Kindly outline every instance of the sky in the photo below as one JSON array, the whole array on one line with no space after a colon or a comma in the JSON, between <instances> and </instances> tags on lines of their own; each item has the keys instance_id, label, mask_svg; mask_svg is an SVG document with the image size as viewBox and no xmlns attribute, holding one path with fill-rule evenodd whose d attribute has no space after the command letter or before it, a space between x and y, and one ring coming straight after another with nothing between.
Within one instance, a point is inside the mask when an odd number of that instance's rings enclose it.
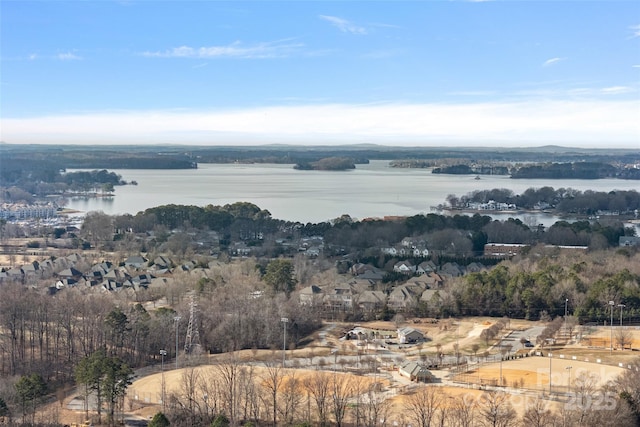
<instances>
[{"instance_id":1,"label":"sky","mask_svg":"<svg viewBox=\"0 0 640 427\"><path fill-rule=\"evenodd\" d=\"M535 1L513 0L494 1L394 0L263 1L41 0L1 0L0 7L0 139L3 143L260 145L265 144L337 145L365 143L404 146L451 146L524 147L550 145L604 148L640 148L640 1Z\"/></svg>"}]
</instances>

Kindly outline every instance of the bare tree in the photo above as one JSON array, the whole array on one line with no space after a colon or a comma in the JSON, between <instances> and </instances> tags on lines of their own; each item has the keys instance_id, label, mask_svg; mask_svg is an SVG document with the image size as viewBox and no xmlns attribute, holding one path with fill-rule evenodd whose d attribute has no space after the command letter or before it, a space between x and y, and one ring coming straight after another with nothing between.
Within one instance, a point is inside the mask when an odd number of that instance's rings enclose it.
<instances>
[{"instance_id":1,"label":"bare tree","mask_svg":"<svg viewBox=\"0 0 640 427\"><path fill-rule=\"evenodd\" d=\"M404 404L404 409L409 419L419 427L430 427L435 420L436 413L443 405L442 396L440 391L436 391L433 387L425 385L420 388L415 392L407 397Z\"/></svg>"},{"instance_id":2,"label":"bare tree","mask_svg":"<svg viewBox=\"0 0 640 427\"><path fill-rule=\"evenodd\" d=\"M341 374L334 373L331 382L331 397L333 404L333 412L335 425L339 427L343 426L343 421L346 414L347 405L352 393L352 387L349 376Z\"/></svg>"},{"instance_id":3,"label":"bare tree","mask_svg":"<svg viewBox=\"0 0 640 427\"><path fill-rule=\"evenodd\" d=\"M295 370L283 380L280 402L279 405L280 418L285 425L292 425L296 419L299 408L302 401L302 396L299 391L300 385L300 381L296 377Z\"/></svg>"},{"instance_id":4,"label":"bare tree","mask_svg":"<svg viewBox=\"0 0 640 427\"><path fill-rule=\"evenodd\" d=\"M273 360L265 363L265 373L262 379L262 385L268 393L267 398L264 398L265 406L271 410L273 425L277 426L278 402L278 395L285 377L284 376L284 370L281 366L280 361Z\"/></svg>"},{"instance_id":5,"label":"bare tree","mask_svg":"<svg viewBox=\"0 0 640 427\"><path fill-rule=\"evenodd\" d=\"M476 421L477 419L477 401L469 395L463 395L458 398L454 399L451 408L449 415L449 425L452 427L474 427L478 425Z\"/></svg>"},{"instance_id":6,"label":"bare tree","mask_svg":"<svg viewBox=\"0 0 640 427\"><path fill-rule=\"evenodd\" d=\"M636 361L631 364L631 369L628 369L614 381L614 389L618 392L621 399L627 402L637 418L640 419L640 361Z\"/></svg>"},{"instance_id":7,"label":"bare tree","mask_svg":"<svg viewBox=\"0 0 640 427\"><path fill-rule=\"evenodd\" d=\"M384 424L388 417L392 409L392 403L385 397L383 393L380 393L376 390L377 384L370 384L366 393L364 401L364 422L367 427L373 427Z\"/></svg>"},{"instance_id":8,"label":"bare tree","mask_svg":"<svg viewBox=\"0 0 640 427\"><path fill-rule=\"evenodd\" d=\"M310 395L316 407L319 424L323 426L327 424L327 416L329 403L330 389L330 378L325 372L317 371L304 381L304 385L308 394Z\"/></svg>"},{"instance_id":9,"label":"bare tree","mask_svg":"<svg viewBox=\"0 0 640 427\"><path fill-rule=\"evenodd\" d=\"M615 341L618 347L619 346L621 350L623 350L632 343L633 336L631 332L627 329L621 328L617 328L615 335Z\"/></svg>"},{"instance_id":10,"label":"bare tree","mask_svg":"<svg viewBox=\"0 0 640 427\"><path fill-rule=\"evenodd\" d=\"M234 351L227 354L218 364L213 366L214 375L217 376L220 386L219 392L222 398L222 409L232 426L236 425L239 401L240 388L239 379L241 367Z\"/></svg>"},{"instance_id":11,"label":"bare tree","mask_svg":"<svg viewBox=\"0 0 640 427\"><path fill-rule=\"evenodd\" d=\"M572 390L576 396L576 403L582 406L586 406L587 400L593 397L597 389L597 384L599 380L599 376L596 374L586 370L581 370L576 376L572 385Z\"/></svg>"},{"instance_id":12,"label":"bare tree","mask_svg":"<svg viewBox=\"0 0 640 427\"><path fill-rule=\"evenodd\" d=\"M481 425L488 427L505 427L514 426L517 418L517 415L510 402L510 395L504 392L490 391L482 395L478 407L478 411Z\"/></svg>"},{"instance_id":13,"label":"bare tree","mask_svg":"<svg viewBox=\"0 0 640 427\"><path fill-rule=\"evenodd\" d=\"M531 406L529 405L523 416L522 425L529 427L555 427L559 422L556 415L549 409L548 403L538 397Z\"/></svg>"},{"instance_id":14,"label":"bare tree","mask_svg":"<svg viewBox=\"0 0 640 427\"><path fill-rule=\"evenodd\" d=\"M108 242L112 241L114 232L113 223L113 218L101 211L96 211L94 212L89 212L86 216L82 226L82 233L96 248L103 247Z\"/></svg>"},{"instance_id":15,"label":"bare tree","mask_svg":"<svg viewBox=\"0 0 640 427\"><path fill-rule=\"evenodd\" d=\"M474 343L473 345L472 343L471 349L474 355L474 357L477 361L477 353L480 348L480 345L478 343Z\"/></svg>"},{"instance_id":16,"label":"bare tree","mask_svg":"<svg viewBox=\"0 0 640 427\"><path fill-rule=\"evenodd\" d=\"M194 414L199 403L197 397L196 391L200 389L201 376L197 369L190 367L183 370L181 377L180 388L180 400L182 407L191 414Z\"/></svg>"}]
</instances>

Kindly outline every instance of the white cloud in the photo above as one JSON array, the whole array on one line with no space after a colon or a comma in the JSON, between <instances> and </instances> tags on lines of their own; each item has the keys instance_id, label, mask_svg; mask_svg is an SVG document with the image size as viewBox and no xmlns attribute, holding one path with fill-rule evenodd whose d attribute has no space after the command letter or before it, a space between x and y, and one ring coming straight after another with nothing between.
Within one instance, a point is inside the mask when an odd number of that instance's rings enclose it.
<instances>
[{"instance_id":1,"label":"white cloud","mask_svg":"<svg viewBox=\"0 0 640 427\"><path fill-rule=\"evenodd\" d=\"M636 25L634 25L629 27L631 30L633 34L632 35L633 38L638 37L640 37L640 24Z\"/></svg>"},{"instance_id":2,"label":"white cloud","mask_svg":"<svg viewBox=\"0 0 640 427\"><path fill-rule=\"evenodd\" d=\"M543 64L544 67L550 66L561 61L565 60L567 58L554 57L556 58L553 58L546 60Z\"/></svg>"},{"instance_id":3,"label":"white cloud","mask_svg":"<svg viewBox=\"0 0 640 427\"><path fill-rule=\"evenodd\" d=\"M637 121L637 100L609 101L574 101L530 100L526 102L434 104L388 104L358 105L336 104L283 106L223 111L133 111L26 118L2 118L3 140L9 143L91 143L128 144L145 142L219 145L236 144L290 143L301 144L331 144L365 142L393 145L435 145L439 144L500 146L560 144L578 146L601 146L605 142L610 146L638 147L640 127Z\"/></svg>"},{"instance_id":4,"label":"white cloud","mask_svg":"<svg viewBox=\"0 0 640 427\"><path fill-rule=\"evenodd\" d=\"M82 59L81 57L70 52L65 52L67 53L61 53L57 55L56 56L57 59L62 60L78 60Z\"/></svg>"},{"instance_id":5,"label":"white cloud","mask_svg":"<svg viewBox=\"0 0 640 427\"><path fill-rule=\"evenodd\" d=\"M633 88L626 86L614 86L610 87L602 88L601 91L604 94L623 94L633 92L634 90Z\"/></svg>"},{"instance_id":6,"label":"white cloud","mask_svg":"<svg viewBox=\"0 0 640 427\"><path fill-rule=\"evenodd\" d=\"M333 16L325 15L319 15L320 18L329 22L333 25L337 27L340 31L358 35L366 35L367 33L366 28L356 25L349 21L342 18Z\"/></svg>"},{"instance_id":7,"label":"white cloud","mask_svg":"<svg viewBox=\"0 0 640 427\"><path fill-rule=\"evenodd\" d=\"M282 40L273 42L265 42L252 45L246 45L239 41L227 45L202 47L196 48L188 46L181 46L164 51L150 52L143 52L142 56L153 57L182 58L197 58L201 59L206 58L232 57L241 58L268 58L285 57L305 46L300 43L295 43L290 40Z\"/></svg>"}]
</instances>

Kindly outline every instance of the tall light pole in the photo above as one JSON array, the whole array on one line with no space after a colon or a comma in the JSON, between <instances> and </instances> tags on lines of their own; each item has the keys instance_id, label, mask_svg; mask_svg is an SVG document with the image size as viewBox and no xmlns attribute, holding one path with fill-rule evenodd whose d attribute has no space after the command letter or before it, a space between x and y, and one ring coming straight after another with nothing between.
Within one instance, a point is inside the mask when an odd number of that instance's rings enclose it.
<instances>
[{"instance_id":1,"label":"tall light pole","mask_svg":"<svg viewBox=\"0 0 640 427\"><path fill-rule=\"evenodd\" d=\"M164 366L164 358L167 354L167 351L163 349L160 350L161 360L161 382L162 404L163 410L165 407L165 387Z\"/></svg>"},{"instance_id":2,"label":"tall light pole","mask_svg":"<svg viewBox=\"0 0 640 427\"><path fill-rule=\"evenodd\" d=\"M568 388L569 394L571 391L571 372L572 366L569 366L564 369L567 369L569 371Z\"/></svg>"},{"instance_id":3,"label":"tall light pole","mask_svg":"<svg viewBox=\"0 0 640 427\"><path fill-rule=\"evenodd\" d=\"M610 328L610 352L612 355L613 347L613 326L612 328L613 322L613 310L615 303L613 300L610 300L609 303L611 309Z\"/></svg>"},{"instance_id":4,"label":"tall light pole","mask_svg":"<svg viewBox=\"0 0 640 427\"><path fill-rule=\"evenodd\" d=\"M500 386L504 385L503 384L502 367L502 361L503 357L502 350L502 338L501 336L499 343L500 361Z\"/></svg>"},{"instance_id":5,"label":"tall light pole","mask_svg":"<svg viewBox=\"0 0 640 427\"><path fill-rule=\"evenodd\" d=\"M566 298L565 301L565 321L568 314L568 298Z\"/></svg>"},{"instance_id":6,"label":"tall light pole","mask_svg":"<svg viewBox=\"0 0 640 427\"><path fill-rule=\"evenodd\" d=\"M552 390L552 353L548 353L549 363L549 392L551 396Z\"/></svg>"},{"instance_id":7,"label":"tall light pole","mask_svg":"<svg viewBox=\"0 0 640 427\"><path fill-rule=\"evenodd\" d=\"M283 324L284 335L283 342L283 367L285 367L286 357L286 337L287 323L289 322L289 318L285 317L281 317L281 321Z\"/></svg>"},{"instance_id":8,"label":"tall light pole","mask_svg":"<svg viewBox=\"0 0 640 427\"><path fill-rule=\"evenodd\" d=\"M175 369L178 369L178 331L179 321L181 320L181 316L176 316L174 317L175 327Z\"/></svg>"}]
</instances>

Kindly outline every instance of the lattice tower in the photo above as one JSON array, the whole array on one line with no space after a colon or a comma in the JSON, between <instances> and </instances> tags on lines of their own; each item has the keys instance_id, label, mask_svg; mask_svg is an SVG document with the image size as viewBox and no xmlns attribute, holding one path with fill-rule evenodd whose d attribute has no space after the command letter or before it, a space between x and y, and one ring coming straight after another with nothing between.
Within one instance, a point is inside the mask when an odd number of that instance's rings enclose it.
<instances>
[{"instance_id":1,"label":"lattice tower","mask_svg":"<svg viewBox=\"0 0 640 427\"><path fill-rule=\"evenodd\" d=\"M190 305L190 316L188 325L187 330L185 342L185 354L189 354L200 351L199 331L197 321L197 302L194 296L192 294Z\"/></svg>"}]
</instances>

